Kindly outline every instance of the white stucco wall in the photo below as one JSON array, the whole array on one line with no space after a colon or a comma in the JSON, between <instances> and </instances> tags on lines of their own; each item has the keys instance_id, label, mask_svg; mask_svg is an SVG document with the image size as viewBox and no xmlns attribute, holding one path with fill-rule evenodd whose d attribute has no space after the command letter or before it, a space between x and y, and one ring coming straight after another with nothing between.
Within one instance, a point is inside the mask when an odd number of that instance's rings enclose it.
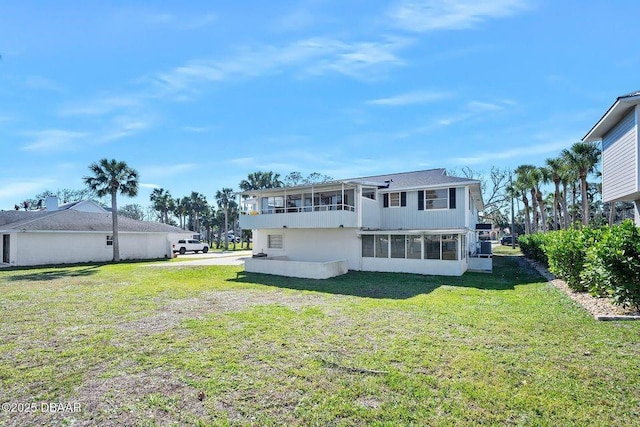
<instances>
[{"instance_id":1,"label":"white stucco wall","mask_svg":"<svg viewBox=\"0 0 640 427\"><path fill-rule=\"evenodd\" d=\"M26 266L52 264L64 264L86 262L103 262L112 260L113 256L112 246L107 246L106 237L108 233L70 232L31 232L12 234L11 249L16 251L15 266ZM134 259L149 259L171 257L170 245L166 233L119 233L120 255L121 260Z\"/></svg>"},{"instance_id":2,"label":"white stucco wall","mask_svg":"<svg viewBox=\"0 0 640 427\"><path fill-rule=\"evenodd\" d=\"M348 273L347 262L344 260L340 260L325 262L313 262L293 261L285 257L277 257L275 258L254 258L245 260L245 271L267 274L272 274L293 277L315 279L326 279Z\"/></svg>"},{"instance_id":3,"label":"white stucco wall","mask_svg":"<svg viewBox=\"0 0 640 427\"><path fill-rule=\"evenodd\" d=\"M316 229L271 229L253 230L253 253L265 252L270 256L287 256L290 260L299 261L324 262L338 260L347 260L348 269L359 270L360 241L354 228ZM268 234L281 234L283 238L283 249L269 249L267 239Z\"/></svg>"}]
</instances>

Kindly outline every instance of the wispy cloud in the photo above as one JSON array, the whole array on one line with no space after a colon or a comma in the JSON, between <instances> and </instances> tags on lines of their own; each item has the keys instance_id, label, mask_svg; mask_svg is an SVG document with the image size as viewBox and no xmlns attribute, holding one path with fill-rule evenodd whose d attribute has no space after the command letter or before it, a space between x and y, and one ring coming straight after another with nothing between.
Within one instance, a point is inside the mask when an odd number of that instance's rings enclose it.
<instances>
[{"instance_id":1,"label":"wispy cloud","mask_svg":"<svg viewBox=\"0 0 640 427\"><path fill-rule=\"evenodd\" d=\"M529 144L506 150L490 152L483 152L476 155L449 159L450 163L466 165L470 165L495 162L497 160L505 160L515 158L524 158L528 156L554 153L571 145L571 142L568 140L545 143L533 142Z\"/></svg>"},{"instance_id":2,"label":"wispy cloud","mask_svg":"<svg viewBox=\"0 0 640 427\"><path fill-rule=\"evenodd\" d=\"M149 119L144 119L135 117L121 116L114 119L111 129L104 132L102 136L97 138L101 142L108 142L127 137L140 132L151 127L153 123L153 121Z\"/></svg>"},{"instance_id":3,"label":"wispy cloud","mask_svg":"<svg viewBox=\"0 0 640 427\"><path fill-rule=\"evenodd\" d=\"M411 40L404 38L387 38L375 41L349 42L331 38L308 38L282 46L263 45L257 47L241 49L235 55L223 60L194 60L166 72L160 73L152 79L162 94L191 90L195 86L203 83L220 81L235 78L260 77L266 75L295 70L304 75L318 76L330 73L337 73L360 79L367 79L374 73L386 67L401 65L403 61L398 57L397 52L409 45Z\"/></svg>"},{"instance_id":4,"label":"wispy cloud","mask_svg":"<svg viewBox=\"0 0 640 427\"><path fill-rule=\"evenodd\" d=\"M161 187L157 184L151 183L139 183L138 185L139 187L149 189L154 189L159 188Z\"/></svg>"},{"instance_id":5,"label":"wispy cloud","mask_svg":"<svg viewBox=\"0 0 640 427\"><path fill-rule=\"evenodd\" d=\"M451 93L444 92L422 91L415 91L402 94L391 97L374 99L366 102L367 104L385 106L402 106L420 104L424 104L452 97Z\"/></svg>"},{"instance_id":6,"label":"wispy cloud","mask_svg":"<svg viewBox=\"0 0 640 427\"><path fill-rule=\"evenodd\" d=\"M441 126L448 126L467 120L482 118L500 111L505 110L507 105L512 105L512 101L487 102L477 101L473 100L466 103L463 109L459 112L448 116L442 117L436 120L436 123Z\"/></svg>"},{"instance_id":7,"label":"wispy cloud","mask_svg":"<svg viewBox=\"0 0 640 427\"><path fill-rule=\"evenodd\" d=\"M362 80L370 80L379 78L390 67L404 65L404 61L396 53L414 42L410 39L394 37L379 41L371 42L339 43L333 45L339 48L317 63L306 68L306 72L316 75L323 75L329 72L334 72Z\"/></svg>"},{"instance_id":8,"label":"wispy cloud","mask_svg":"<svg viewBox=\"0 0 640 427\"><path fill-rule=\"evenodd\" d=\"M76 149L76 143L80 140L85 138L89 135L83 132L71 131L56 129L49 129L45 130L26 132L23 134L31 140L31 142L21 148L26 151L64 151Z\"/></svg>"},{"instance_id":9,"label":"wispy cloud","mask_svg":"<svg viewBox=\"0 0 640 427\"><path fill-rule=\"evenodd\" d=\"M391 13L391 17L396 26L408 31L419 32L424 32L442 30L458 30L471 28L489 19L506 17L525 11L529 6L527 0L403 0Z\"/></svg>"},{"instance_id":10,"label":"wispy cloud","mask_svg":"<svg viewBox=\"0 0 640 427\"><path fill-rule=\"evenodd\" d=\"M74 105L68 105L61 108L58 112L59 115L64 116L97 116L107 114L121 109L139 106L143 100L140 96L124 95L115 95L111 96L100 96L99 98L92 100L80 102Z\"/></svg>"}]
</instances>

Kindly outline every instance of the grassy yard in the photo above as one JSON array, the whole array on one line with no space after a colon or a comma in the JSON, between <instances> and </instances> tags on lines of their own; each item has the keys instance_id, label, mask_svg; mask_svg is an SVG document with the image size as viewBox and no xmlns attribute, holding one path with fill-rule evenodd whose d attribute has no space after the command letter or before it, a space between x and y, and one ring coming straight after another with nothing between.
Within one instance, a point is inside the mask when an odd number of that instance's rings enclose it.
<instances>
[{"instance_id":1,"label":"grassy yard","mask_svg":"<svg viewBox=\"0 0 640 427\"><path fill-rule=\"evenodd\" d=\"M0 425L12 425L423 425L639 425L640 410L640 322L598 322L526 266L507 248L499 249L503 256L494 257L494 274L467 274L460 278L354 272L331 280L317 281L240 273L238 267L154 268L144 263L15 270L0 270L0 403L35 405L35 413L0 412ZM79 403L82 412L42 412L42 403Z\"/></svg>"}]
</instances>

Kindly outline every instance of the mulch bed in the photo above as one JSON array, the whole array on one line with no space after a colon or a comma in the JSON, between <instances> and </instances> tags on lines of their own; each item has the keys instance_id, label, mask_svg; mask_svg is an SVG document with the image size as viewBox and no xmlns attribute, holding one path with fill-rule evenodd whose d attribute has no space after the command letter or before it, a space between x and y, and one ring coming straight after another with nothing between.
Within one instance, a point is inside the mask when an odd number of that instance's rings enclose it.
<instances>
[{"instance_id":1,"label":"mulch bed","mask_svg":"<svg viewBox=\"0 0 640 427\"><path fill-rule=\"evenodd\" d=\"M562 291L586 310L593 315L596 320L640 320L640 310L632 308L615 305L608 299L595 297L586 292L575 292L563 281L557 278L543 266L529 259L524 258L527 262L541 274L551 284Z\"/></svg>"}]
</instances>

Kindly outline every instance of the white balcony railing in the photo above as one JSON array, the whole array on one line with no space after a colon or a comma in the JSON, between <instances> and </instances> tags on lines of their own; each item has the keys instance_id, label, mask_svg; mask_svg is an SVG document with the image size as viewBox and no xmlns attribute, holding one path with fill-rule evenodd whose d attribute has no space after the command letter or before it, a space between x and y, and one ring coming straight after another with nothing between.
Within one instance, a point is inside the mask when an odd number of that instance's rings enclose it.
<instances>
[{"instance_id":1,"label":"white balcony railing","mask_svg":"<svg viewBox=\"0 0 640 427\"><path fill-rule=\"evenodd\" d=\"M319 209L311 211L301 210L294 210L291 212L277 212L261 214L257 212L250 214L240 216L240 226L244 229L288 228L326 228L349 227L358 227L358 221L357 214L354 209L339 209L336 205L334 210L321 208L328 208L331 206L318 206Z\"/></svg>"}]
</instances>

